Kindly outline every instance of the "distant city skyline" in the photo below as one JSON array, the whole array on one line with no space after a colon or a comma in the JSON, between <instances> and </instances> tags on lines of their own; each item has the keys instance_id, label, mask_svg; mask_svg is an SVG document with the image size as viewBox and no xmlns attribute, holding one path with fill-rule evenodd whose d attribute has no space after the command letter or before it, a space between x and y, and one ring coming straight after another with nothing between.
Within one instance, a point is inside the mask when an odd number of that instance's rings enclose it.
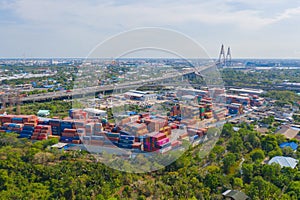
<instances>
[{"instance_id":1,"label":"distant city skyline","mask_svg":"<svg viewBox=\"0 0 300 200\"><path fill-rule=\"evenodd\" d=\"M147 27L157 27L171 29L184 34L193 39L207 51L209 57L218 58L221 44L226 47L230 46L233 59L240 58L300 58L300 46L298 40L300 33L300 1L294 0L251 0L212 0L208 1L200 0L159 1L143 2L131 0L117 1L76 0L72 1L68 0L57 1L53 0L0 0L0 58L39 58L86 57L94 47L111 36L136 28Z\"/></svg>"}]
</instances>

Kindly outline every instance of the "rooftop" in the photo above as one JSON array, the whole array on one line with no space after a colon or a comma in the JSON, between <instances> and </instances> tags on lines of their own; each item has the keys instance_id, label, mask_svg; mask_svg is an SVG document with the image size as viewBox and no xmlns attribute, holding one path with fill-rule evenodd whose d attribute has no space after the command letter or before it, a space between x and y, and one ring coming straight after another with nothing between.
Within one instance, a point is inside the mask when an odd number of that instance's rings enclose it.
<instances>
[{"instance_id":1,"label":"rooftop","mask_svg":"<svg viewBox=\"0 0 300 200\"><path fill-rule=\"evenodd\" d=\"M231 88L228 90L233 91L247 93L260 94L264 93L264 91L260 89L247 89L243 88L239 89L235 88Z\"/></svg>"},{"instance_id":2,"label":"rooftop","mask_svg":"<svg viewBox=\"0 0 300 200\"><path fill-rule=\"evenodd\" d=\"M282 148L289 147L295 151L296 149L297 151L298 145L298 144L294 142L287 142L280 144L281 149Z\"/></svg>"},{"instance_id":3,"label":"rooftop","mask_svg":"<svg viewBox=\"0 0 300 200\"><path fill-rule=\"evenodd\" d=\"M290 126L285 125L281 127L282 128L275 132L278 133L283 134L286 138L291 139L295 138L297 135L299 131L290 127Z\"/></svg>"},{"instance_id":4,"label":"rooftop","mask_svg":"<svg viewBox=\"0 0 300 200\"><path fill-rule=\"evenodd\" d=\"M228 198L235 200L245 200L250 199L246 194L240 191L234 190L228 190L224 192L221 194L225 197Z\"/></svg>"},{"instance_id":5,"label":"rooftop","mask_svg":"<svg viewBox=\"0 0 300 200\"><path fill-rule=\"evenodd\" d=\"M290 157L278 156L276 156L272 158L268 163L269 165L273 163L277 163L282 167L289 167L294 169L298 163L298 160L295 159Z\"/></svg>"}]
</instances>

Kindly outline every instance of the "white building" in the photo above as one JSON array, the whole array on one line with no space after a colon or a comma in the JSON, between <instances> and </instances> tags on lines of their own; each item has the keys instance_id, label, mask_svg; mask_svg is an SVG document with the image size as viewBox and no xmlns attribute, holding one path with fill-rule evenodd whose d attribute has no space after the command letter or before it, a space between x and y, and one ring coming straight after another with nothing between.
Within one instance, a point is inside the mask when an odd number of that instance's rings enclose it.
<instances>
[{"instance_id":1,"label":"white building","mask_svg":"<svg viewBox=\"0 0 300 200\"><path fill-rule=\"evenodd\" d=\"M294 169L297 165L298 164L298 160L295 159L290 157L278 156L276 156L272 158L268 163L269 165L273 163L277 163L278 164L282 167L289 167Z\"/></svg>"},{"instance_id":2,"label":"white building","mask_svg":"<svg viewBox=\"0 0 300 200\"><path fill-rule=\"evenodd\" d=\"M89 116L95 117L93 116L101 117L105 117L107 116L107 112L106 111L93 108L86 108L82 110L86 112L87 112Z\"/></svg>"}]
</instances>

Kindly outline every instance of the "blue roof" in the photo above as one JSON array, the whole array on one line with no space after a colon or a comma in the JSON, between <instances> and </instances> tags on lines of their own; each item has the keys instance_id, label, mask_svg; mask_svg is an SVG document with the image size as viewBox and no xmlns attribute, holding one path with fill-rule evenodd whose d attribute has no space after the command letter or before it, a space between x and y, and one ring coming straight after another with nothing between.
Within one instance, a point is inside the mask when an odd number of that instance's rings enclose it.
<instances>
[{"instance_id":1,"label":"blue roof","mask_svg":"<svg viewBox=\"0 0 300 200\"><path fill-rule=\"evenodd\" d=\"M294 142L287 142L280 144L281 149L282 148L287 147L289 147L294 150L297 150L298 146L298 144Z\"/></svg>"}]
</instances>

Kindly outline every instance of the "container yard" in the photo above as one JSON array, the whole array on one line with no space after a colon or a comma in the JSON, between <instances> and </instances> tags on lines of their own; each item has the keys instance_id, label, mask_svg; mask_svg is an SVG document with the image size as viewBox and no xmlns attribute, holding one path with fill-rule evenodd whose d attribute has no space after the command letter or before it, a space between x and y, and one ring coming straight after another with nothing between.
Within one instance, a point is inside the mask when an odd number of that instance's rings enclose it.
<instances>
[{"instance_id":1,"label":"container yard","mask_svg":"<svg viewBox=\"0 0 300 200\"><path fill-rule=\"evenodd\" d=\"M226 95L215 93L213 94L220 98L225 97L227 104L214 104L211 98L208 97L207 91L197 90L179 90L178 93L173 93L173 99L180 95L185 95L178 102L170 106L166 116L146 112L126 111L125 114L119 116L115 122L109 121L107 117L107 111L92 108L78 109L69 109L69 116L63 119L51 118L43 118L32 115L0 115L0 132L15 133L19 134L19 138L27 138L31 140L45 140L53 138L57 138L61 143L68 143L76 145L83 144L89 147L94 147L119 148L133 151L165 153L182 145L183 139L192 143L198 143L205 138L208 130L205 122L223 121L229 115L240 115L244 113L244 108L248 108L252 105L262 105L264 100L256 95L250 95L244 94L240 95Z\"/></svg>"}]
</instances>

